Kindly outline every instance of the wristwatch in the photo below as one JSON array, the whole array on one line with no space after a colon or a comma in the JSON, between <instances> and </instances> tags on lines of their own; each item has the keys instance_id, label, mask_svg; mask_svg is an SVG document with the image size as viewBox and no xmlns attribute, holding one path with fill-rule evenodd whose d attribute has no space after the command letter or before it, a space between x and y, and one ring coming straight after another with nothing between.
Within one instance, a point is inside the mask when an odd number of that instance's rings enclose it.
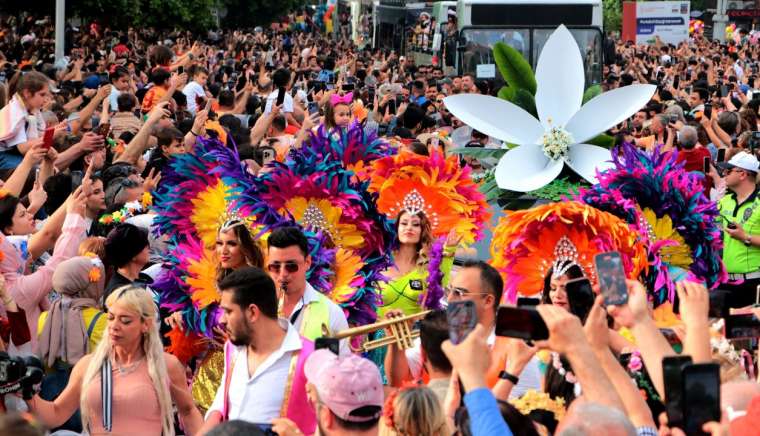
<instances>
[{"instance_id":1,"label":"wristwatch","mask_svg":"<svg viewBox=\"0 0 760 436\"><path fill-rule=\"evenodd\" d=\"M752 237L748 235L743 242L745 246L749 247L753 244L751 244L751 239Z\"/></svg>"},{"instance_id":2,"label":"wristwatch","mask_svg":"<svg viewBox=\"0 0 760 436\"><path fill-rule=\"evenodd\" d=\"M507 380L511 382L515 385L519 382L519 378L516 376L506 371L502 370L499 374L499 378L505 380Z\"/></svg>"}]
</instances>

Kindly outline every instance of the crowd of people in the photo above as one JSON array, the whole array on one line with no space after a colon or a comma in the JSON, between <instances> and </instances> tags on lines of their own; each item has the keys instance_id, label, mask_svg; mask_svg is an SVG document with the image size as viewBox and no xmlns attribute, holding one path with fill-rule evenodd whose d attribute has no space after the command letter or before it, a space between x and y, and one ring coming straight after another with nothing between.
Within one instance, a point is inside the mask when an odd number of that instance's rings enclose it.
<instances>
[{"instance_id":1,"label":"crowd of people","mask_svg":"<svg viewBox=\"0 0 760 436\"><path fill-rule=\"evenodd\" d=\"M323 35L295 15L267 29L212 31L204 36L151 29L112 29L97 23L66 28L66 58L55 59L51 18L0 15L0 316L1 434L85 434L470 435L521 434L758 435L753 420L760 416L760 393L755 364L760 326L760 202L758 187L760 148L760 46L743 37L724 44L696 36L676 46L607 40L602 90L642 83L658 86L652 101L607 133L615 137L617 156L654 164L624 180L653 176L663 195L638 187L598 196L582 189L579 197L504 216L493 231L492 258L477 260L468 248L491 224L489 206L477 189L493 162L451 152L458 147L493 148L499 142L465 125L447 110L445 98L461 94L497 95L496 83L467 74L448 77L439 66L419 65L390 50L356 47L349 39ZM623 300L613 304L596 294L579 313L568 284L585 278L599 292L591 259L602 251L620 252L627 275ZM503 306L537 304L534 312L547 335L526 341L497 326ZM362 350L356 338L331 339L337 332L381 320L396 321L372 336L399 338L400 330L418 330L419 339L397 340L377 351ZM453 339L445 306L470 306L477 321L460 342ZM673 382L718 362L717 392L706 382L698 393ZM188 196L197 182L222 197ZM662 362L687 357L673 375ZM306 172L320 164L333 183ZM255 201L250 209L226 200L243 192L238 201ZM24 390L36 364L44 373ZM598 206L611 200L628 211ZM298 203L308 193L321 201ZM631 231L652 215L657 221Z\"/></svg>"}]
</instances>

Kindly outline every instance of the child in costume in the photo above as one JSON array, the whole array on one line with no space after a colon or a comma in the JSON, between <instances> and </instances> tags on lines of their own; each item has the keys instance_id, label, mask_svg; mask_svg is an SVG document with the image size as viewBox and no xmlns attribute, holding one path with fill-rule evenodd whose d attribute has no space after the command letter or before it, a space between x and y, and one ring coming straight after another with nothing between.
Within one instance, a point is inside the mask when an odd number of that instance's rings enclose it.
<instances>
[{"instance_id":1,"label":"child in costume","mask_svg":"<svg viewBox=\"0 0 760 436\"><path fill-rule=\"evenodd\" d=\"M337 128L343 129L348 127L352 121L351 106L353 99L353 92L350 92L343 95L333 94L330 98L329 102L325 107L325 126L330 130Z\"/></svg>"}]
</instances>

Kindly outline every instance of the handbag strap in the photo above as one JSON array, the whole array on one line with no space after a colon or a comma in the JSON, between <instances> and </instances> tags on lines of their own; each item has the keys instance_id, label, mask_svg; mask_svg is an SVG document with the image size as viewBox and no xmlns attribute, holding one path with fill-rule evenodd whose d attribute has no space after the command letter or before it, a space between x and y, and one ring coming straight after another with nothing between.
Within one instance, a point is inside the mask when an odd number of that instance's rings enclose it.
<instances>
[{"instance_id":1,"label":"handbag strap","mask_svg":"<svg viewBox=\"0 0 760 436\"><path fill-rule=\"evenodd\" d=\"M105 430L109 432L112 430L112 387L113 379L110 358L107 357L101 367L101 385L102 407L102 424Z\"/></svg>"}]
</instances>

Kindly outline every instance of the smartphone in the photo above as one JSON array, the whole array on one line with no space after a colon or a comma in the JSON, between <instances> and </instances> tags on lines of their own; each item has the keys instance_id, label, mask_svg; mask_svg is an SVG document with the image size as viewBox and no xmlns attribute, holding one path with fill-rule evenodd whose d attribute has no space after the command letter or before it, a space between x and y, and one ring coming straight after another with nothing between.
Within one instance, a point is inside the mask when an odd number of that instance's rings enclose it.
<instances>
[{"instance_id":1,"label":"smartphone","mask_svg":"<svg viewBox=\"0 0 760 436\"><path fill-rule=\"evenodd\" d=\"M684 88L685 93L687 94L691 94L692 90L692 87L689 85Z\"/></svg>"},{"instance_id":2,"label":"smartphone","mask_svg":"<svg viewBox=\"0 0 760 436\"><path fill-rule=\"evenodd\" d=\"M346 83L341 86L342 91L347 92L352 92L355 88L355 84L353 83Z\"/></svg>"},{"instance_id":3,"label":"smartphone","mask_svg":"<svg viewBox=\"0 0 760 436\"><path fill-rule=\"evenodd\" d=\"M518 297L517 299L516 306L519 307L534 307L541 303L539 298L522 297Z\"/></svg>"},{"instance_id":4,"label":"smartphone","mask_svg":"<svg viewBox=\"0 0 760 436\"><path fill-rule=\"evenodd\" d=\"M566 291L570 312L582 320L584 322L593 305L595 297L590 281L586 278L579 278L577 279L569 280L566 284Z\"/></svg>"},{"instance_id":5,"label":"smartphone","mask_svg":"<svg viewBox=\"0 0 760 436\"><path fill-rule=\"evenodd\" d=\"M308 105L308 110L309 114L314 114L319 113L319 103L317 102L309 102Z\"/></svg>"},{"instance_id":6,"label":"smartphone","mask_svg":"<svg viewBox=\"0 0 760 436\"><path fill-rule=\"evenodd\" d=\"M678 356L672 356L664 357L662 361L665 396L665 404L669 427L681 427L683 423L683 384L682 371L685 366L692 363L691 356L680 355Z\"/></svg>"},{"instance_id":7,"label":"smartphone","mask_svg":"<svg viewBox=\"0 0 760 436\"><path fill-rule=\"evenodd\" d=\"M622 260L618 252L598 253L594 258L594 260L600 287L606 305L622 305L628 302L628 297L625 272L623 268Z\"/></svg>"},{"instance_id":8,"label":"smartphone","mask_svg":"<svg viewBox=\"0 0 760 436\"><path fill-rule=\"evenodd\" d=\"M720 148L722 149L718 149L718 151L716 161L719 162L723 162L725 161L726 149L724 148Z\"/></svg>"},{"instance_id":9,"label":"smartphone","mask_svg":"<svg viewBox=\"0 0 760 436\"><path fill-rule=\"evenodd\" d=\"M704 157L703 160L703 171L705 174L709 173L710 169L710 158L708 157Z\"/></svg>"},{"instance_id":10,"label":"smartphone","mask_svg":"<svg viewBox=\"0 0 760 436\"><path fill-rule=\"evenodd\" d=\"M726 85L721 85L720 88L720 96L722 97L726 97L728 94L728 86Z\"/></svg>"},{"instance_id":11,"label":"smartphone","mask_svg":"<svg viewBox=\"0 0 760 436\"><path fill-rule=\"evenodd\" d=\"M177 73L180 75L184 73L184 66L179 66L177 69Z\"/></svg>"},{"instance_id":12,"label":"smartphone","mask_svg":"<svg viewBox=\"0 0 760 436\"><path fill-rule=\"evenodd\" d=\"M97 130L97 134L103 137L103 138L107 138L111 132L111 128L110 123L103 123L98 126Z\"/></svg>"},{"instance_id":13,"label":"smartphone","mask_svg":"<svg viewBox=\"0 0 760 436\"><path fill-rule=\"evenodd\" d=\"M280 87L279 89L278 87L278 94L276 102L277 107L278 106L282 106L284 102L286 94L286 90L284 87Z\"/></svg>"},{"instance_id":14,"label":"smartphone","mask_svg":"<svg viewBox=\"0 0 760 436\"><path fill-rule=\"evenodd\" d=\"M687 364L682 370L683 386L682 392L683 398L683 407L682 412L684 424L682 428L687 435L707 435L702 429L703 424L710 421L721 421L720 396L720 365L712 363L703 364Z\"/></svg>"},{"instance_id":15,"label":"smartphone","mask_svg":"<svg viewBox=\"0 0 760 436\"><path fill-rule=\"evenodd\" d=\"M680 80L680 75L675 75L674 79L673 80L673 88L677 90L679 88Z\"/></svg>"},{"instance_id":16,"label":"smartphone","mask_svg":"<svg viewBox=\"0 0 760 436\"><path fill-rule=\"evenodd\" d=\"M669 115L669 123L671 123L672 124L677 122L678 120L678 116L674 114L670 114L672 115Z\"/></svg>"},{"instance_id":17,"label":"smartphone","mask_svg":"<svg viewBox=\"0 0 760 436\"><path fill-rule=\"evenodd\" d=\"M449 327L449 338L453 344L460 344L475 327L477 323L477 314L475 310L474 302L469 300L455 301L449 303L447 309L447 316Z\"/></svg>"},{"instance_id":18,"label":"smartphone","mask_svg":"<svg viewBox=\"0 0 760 436\"><path fill-rule=\"evenodd\" d=\"M332 352L336 355L339 355L339 339L327 337L319 337L315 339L314 346L315 350L323 349L327 349Z\"/></svg>"},{"instance_id":19,"label":"smartphone","mask_svg":"<svg viewBox=\"0 0 760 436\"><path fill-rule=\"evenodd\" d=\"M497 314L495 332L496 336L501 336L517 338L527 340L543 340L548 339L549 335L548 329L542 317L535 308L529 307L519 307L499 306Z\"/></svg>"},{"instance_id":20,"label":"smartphone","mask_svg":"<svg viewBox=\"0 0 760 436\"><path fill-rule=\"evenodd\" d=\"M265 165L270 162L276 159L276 152L273 147L267 146L263 146L265 147L260 147L263 156L262 161L263 165Z\"/></svg>"},{"instance_id":21,"label":"smartphone","mask_svg":"<svg viewBox=\"0 0 760 436\"><path fill-rule=\"evenodd\" d=\"M727 339L733 339L756 338L760 337L760 319L753 314L743 314L739 315L730 315L725 318L725 335Z\"/></svg>"},{"instance_id":22,"label":"smartphone","mask_svg":"<svg viewBox=\"0 0 760 436\"><path fill-rule=\"evenodd\" d=\"M396 100L395 99L391 99L389 100L388 101L386 107L391 115L392 115L396 114L397 108Z\"/></svg>"},{"instance_id":23,"label":"smartphone","mask_svg":"<svg viewBox=\"0 0 760 436\"><path fill-rule=\"evenodd\" d=\"M707 119L711 119L712 117L712 104L710 103L705 103L704 106L703 116L707 118Z\"/></svg>"},{"instance_id":24,"label":"smartphone","mask_svg":"<svg viewBox=\"0 0 760 436\"><path fill-rule=\"evenodd\" d=\"M43 147L47 149L51 148L53 145L54 139L54 135L55 131L54 127L50 127L50 128L45 129L43 140Z\"/></svg>"}]
</instances>

